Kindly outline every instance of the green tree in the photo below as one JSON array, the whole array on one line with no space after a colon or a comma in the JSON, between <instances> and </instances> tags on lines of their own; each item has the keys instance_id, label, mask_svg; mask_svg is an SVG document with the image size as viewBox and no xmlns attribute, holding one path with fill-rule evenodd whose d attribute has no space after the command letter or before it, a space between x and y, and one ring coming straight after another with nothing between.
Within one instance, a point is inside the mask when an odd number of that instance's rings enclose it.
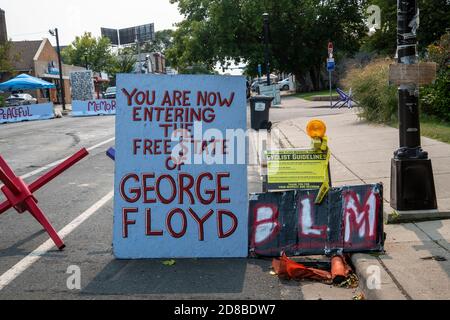
<instances>
[{"instance_id":1,"label":"green tree","mask_svg":"<svg viewBox=\"0 0 450 320\"><path fill-rule=\"evenodd\" d=\"M359 50L359 41L367 31L363 19L362 3L358 0L283 0L271 1L249 0L171 0L172 4L177 2L180 13L186 18L178 25L178 29L174 34L174 46L167 51L168 60L178 68L201 64L213 69L217 62L225 66L231 61L248 63L248 74L256 75L257 65L264 63L263 23L262 14L266 11L270 16L271 40L271 67L281 72L294 73L301 82L305 74L310 74L315 89L319 89L321 82L320 74L324 67L327 54L327 43L333 40L338 55Z\"/></svg>"},{"instance_id":2,"label":"green tree","mask_svg":"<svg viewBox=\"0 0 450 320\"><path fill-rule=\"evenodd\" d=\"M155 40L150 42L146 42L145 44L141 44L141 52L149 52L147 53L157 52L165 54L166 50L172 46L173 40L173 35L174 31L170 29L165 29L167 30L163 30L155 32ZM122 54L133 55L138 55L138 48L136 44L131 45L122 49Z\"/></svg>"},{"instance_id":3,"label":"green tree","mask_svg":"<svg viewBox=\"0 0 450 320\"><path fill-rule=\"evenodd\" d=\"M137 61L133 55L125 54L122 53L124 52L118 52L120 53L116 56L115 56L112 62L112 66L110 67L108 72L110 77L111 83L113 86L116 82L116 75L120 73L130 73L134 72L135 66L135 65Z\"/></svg>"},{"instance_id":4,"label":"green tree","mask_svg":"<svg viewBox=\"0 0 450 320\"><path fill-rule=\"evenodd\" d=\"M165 29L167 30L163 30L155 32L155 40L151 42L145 44L143 50L146 52L159 52L165 55L165 51L171 47L172 46L173 30L169 29Z\"/></svg>"},{"instance_id":5,"label":"green tree","mask_svg":"<svg viewBox=\"0 0 450 320\"><path fill-rule=\"evenodd\" d=\"M441 37L440 41L435 44L431 44L428 48L428 54L429 60L438 63L439 69L436 81L432 84L425 87L421 90L421 99L423 111L429 115L435 116L440 120L450 122L450 54L449 56L450 48L450 32L448 32Z\"/></svg>"},{"instance_id":6,"label":"green tree","mask_svg":"<svg viewBox=\"0 0 450 320\"><path fill-rule=\"evenodd\" d=\"M109 71L113 63L113 55L111 52L111 44L109 39L104 37L98 38L93 37L91 33L87 32L81 37L77 36L73 43L62 51L62 56L65 63L80 66L86 66L91 70L98 72Z\"/></svg>"},{"instance_id":7,"label":"green tree","mask_svg":"<svg viewBox=\"0 0 450 320\"><path fill-rule=\"evenodd\" d=\"M3 43L0 43L0 73L9 73L13 72L13 66L12 66L10 54L11 46L12 45L10 41L7 41Z\"/></svg>"},{"instance_id":8,"label":"green tree","mask_svg":"<svg viewBox=\"0 0 450 320\"><path fill-rule=\"evenodd\" d=\"M131 55L120 55L114 58L114 71L116 71L116 73L131 73L134 71L135 65L137 61L135 57Z\"/></svg>"},{"instance_id":9,"label":"green tree","mask_svg":"<svg viewBox=\"0 0 450 320\"><path fill-rule=\"evenodd\" d=\"M366 5L377 5L381 10L381 28L372 34L365 37L363 41L362 50L369 52L375 52L384 55L388 55L392 56L395 55L397 46L397 1L391 0L369 0Z\"/></svg>"},{"instance_id":10,"label":"green tree","mask_svg":"<svg viewBox=\"0 0 450 320\"><path fill-rule=\"evenodd\" d=\"M182 68L178 70L180 74L205 74L209 75L218 74L218 72L212 69L211 68L201 64L196 64L191 66L183 68Z\"/></svg>"},{"instance_id":11,"label":"green tree","mask_svg":"<svg viewBox=\"0 0 450 320\"><path fill-rule=\"evenodd\" d=\"M450 26L450 1L446 0L418 0L418 6L420 10L420 26L418 30L418 35L419 49L422 53L426 52L428 46L439 40L439 39L446 31ZM391 0L365 0L365 5L378 5L381 10L382 28L370 36L366 37L364 42L363 49L383 54L394 55L396 51L397 23L397 1Z\"/></svg>"}]
</instances>

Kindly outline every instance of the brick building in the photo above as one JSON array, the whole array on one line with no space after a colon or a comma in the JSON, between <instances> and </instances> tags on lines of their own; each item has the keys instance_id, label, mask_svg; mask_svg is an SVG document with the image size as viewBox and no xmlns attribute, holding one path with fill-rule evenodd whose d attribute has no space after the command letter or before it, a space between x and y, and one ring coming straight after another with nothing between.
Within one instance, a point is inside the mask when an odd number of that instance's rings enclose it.
<instances>
[{"instance_id":1,"label":"brick building","mask_svg":"<svg viewBox=\"0 0 450 320\"><path fill-rule=\"evenodd\" d=\"M57 52L48 39L34 41L13 41L10 53L11 60L15 74L25 73L55 84L58 89L60 85L58 57ZM71 71L76 71L87 70L83 67L80 67L63 64L63 78L66 101L66 103L71 103L71 89L69 76ZM33 91L32 93L40 102L49 101L56 103L60 103L59 90L52 89L50 90L41 90ZM12 74L2 74L0 81L3 82L11 78Z\"/></svg>"}]
</instances>

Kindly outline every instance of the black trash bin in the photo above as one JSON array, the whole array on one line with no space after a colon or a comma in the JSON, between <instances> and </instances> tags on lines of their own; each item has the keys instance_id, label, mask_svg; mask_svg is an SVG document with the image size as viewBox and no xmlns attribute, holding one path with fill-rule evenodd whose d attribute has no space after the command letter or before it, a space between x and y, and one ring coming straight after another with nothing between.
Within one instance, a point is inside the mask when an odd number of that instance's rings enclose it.
<instances>
[{"instance_id":1,"label":"black trash bin","mask_svg":"<svg viewBox=\"0 0 450 320\"><path fill-rule=\"evenodd\" d=\"M256 96L251 98L250 97L251 117L251 128L258 131L262 129L270 130L272 125L269 119L269 113L271 106L271 104L274 99L273 97L263 96Z\"/></svg>"}]
</instances>

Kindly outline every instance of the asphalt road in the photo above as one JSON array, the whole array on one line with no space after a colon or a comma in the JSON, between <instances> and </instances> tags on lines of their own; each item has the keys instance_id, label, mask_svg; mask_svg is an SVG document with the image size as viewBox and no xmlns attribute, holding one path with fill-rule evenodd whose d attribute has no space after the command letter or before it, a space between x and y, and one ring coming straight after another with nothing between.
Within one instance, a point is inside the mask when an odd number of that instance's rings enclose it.
<instances>
[{"instance_id":1,"label":"asphalt road","mask_svg":"<svg viewBox=\"0 0 450 320\"><path fill-rule=\"evenodd\" d=\"M320 283L281 281L270 273L271 261L258 259L195 259L177 260L175 266L164 266L161 260L129 261L115 260L112 254L112 226L113 220L112 199L114 164L104 153L114 142L114 117L66 118L53 120L0 125L0 153L12 167L18 175L28 175L26 182L31 182L46 171L35 173L47 165L71 155L83 147L92 148L88 157L57 178L36 194L39 204L57 231L67 227L73 230L64 240L68 248L59 253L54 246L49 252L41 252L48 237L39 224L27 213L19 215L13 209L0 216L0 299L290 299L350 299L356 292L352 290L334 288ZM289 100L289 108L273 109L271 118L275 122L302 117L314 117L340 111L332 111L327 108L301 106L298 100ZM81 289L70 290L67 285L68 270L72 265L81 269ZM250 191L255 192L260 188L254 168L250 168L249 177ZM85 216L94 213L79 224L70 224L77 218ZM99 206L102 197L105 203Z\"/></svg>"}]
</instances>

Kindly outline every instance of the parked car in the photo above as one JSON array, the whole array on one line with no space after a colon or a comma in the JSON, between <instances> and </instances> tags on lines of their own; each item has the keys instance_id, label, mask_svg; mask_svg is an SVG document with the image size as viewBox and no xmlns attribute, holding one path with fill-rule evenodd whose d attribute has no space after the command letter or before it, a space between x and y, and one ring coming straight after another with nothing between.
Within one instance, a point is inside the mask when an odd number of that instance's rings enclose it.
<instances>
[{"instance_id":1,"label":"parked car","mask_svg":"<svg viewBox=\"0 0 450 320\"><path fill-rule=\"evenodd\" d=\"M251 91L253 92L257 92L257 88L261 85L264 85L265 84L267 80L260 79L262 80L257 80L252 83L251 87Z\"/></svg>"},{"instance_id":2,"label":"parked car","mask_svg":"<svg viewBox=\"0 0 450 320\"><path fill-rule=\"evenodd\" d=\"M267 78L268 77L264 76L259 79L254 80L254 81L251 86L251 90L254 92L256 92L258 87L261 85L263 85L265 86L267 82ZM278 80L278 77L274 75L272 75L270 76L271 80L271 84L277 84Z\"/></svg>"},{"instance_id":3,"label":"parked car","mask_svg":"<svg viewBox=\"0 0 450 320\"><path fill-rule=\"evenodd\" d=\"M103 96L105 100L106 99L116 99L116 94L117 90L116 87L108 87Z\"/></svg>"},{"instance_id":4,"label":"parked car","mask_svg":"<svg viewBox=\"0 0 450 320\"><path fill-rule=\"evenodd\" d=\"M283 80L279 82L278 83L279 87L281 91L288 91L290 90L291 82L289 78Z\"/></svg>"},{"instance_id":5,"label":"parked car","mask_svg":"<svg viewBox=\"0 0 450 320\"><path fill-rule=\"evenodd\" d=\"M37 99L32 97L30 94L22 93L16 93L9 96L6 100L6 105L9 106L15 106L26 105L37 104Z\"/></svg>"}]
</instances>

